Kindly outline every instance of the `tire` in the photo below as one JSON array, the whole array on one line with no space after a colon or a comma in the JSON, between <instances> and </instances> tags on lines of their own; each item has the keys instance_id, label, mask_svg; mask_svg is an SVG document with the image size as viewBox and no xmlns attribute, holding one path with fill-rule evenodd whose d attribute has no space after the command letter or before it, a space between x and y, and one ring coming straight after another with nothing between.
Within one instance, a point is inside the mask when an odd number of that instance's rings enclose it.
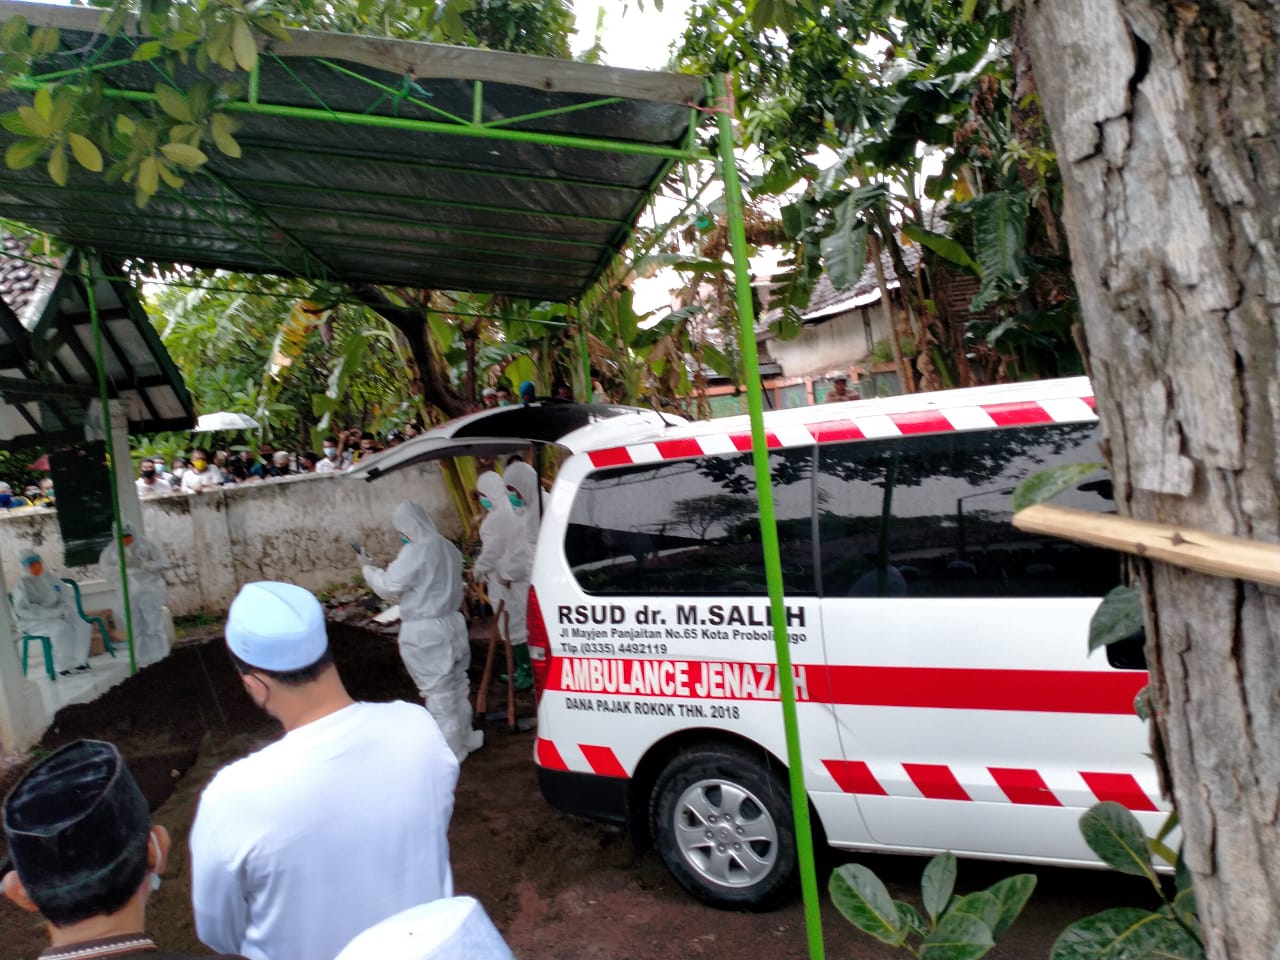
<instances>
[{"instance_id":1,"label":"tire","mask_svg":"<svg viewBox=\"0 0 1280 960\"><path fill-rule=\"evenodd\" d=\"M788 788L764 756L729 746L686 751L671 761L656 781L650 811L652 836L662 861L679 883L695 897L718 908L768 910L777 906L793 892L797 867L794 826Z\"/></svg>"}]
</instances>

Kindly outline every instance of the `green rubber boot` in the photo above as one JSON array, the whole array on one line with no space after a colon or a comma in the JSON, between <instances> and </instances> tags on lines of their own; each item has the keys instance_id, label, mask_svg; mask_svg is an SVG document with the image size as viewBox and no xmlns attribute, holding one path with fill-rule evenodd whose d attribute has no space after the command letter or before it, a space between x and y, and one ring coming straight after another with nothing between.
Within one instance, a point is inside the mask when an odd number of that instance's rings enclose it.
<instances>
[{"instance_id":1,"label":"green rubber boot","mask_svg":"<svg viewBox=\"0 0 1280 960\"><path fill-rule=\"evenodd\" d=\"M514 686L517 691L525 691L531 689L533 685L531 662L527 643L513 645L512 650L515 667L515 679ZM508 675L504 673L501 677L502 682L508 682Z\"/></svg>"}]
</instances>

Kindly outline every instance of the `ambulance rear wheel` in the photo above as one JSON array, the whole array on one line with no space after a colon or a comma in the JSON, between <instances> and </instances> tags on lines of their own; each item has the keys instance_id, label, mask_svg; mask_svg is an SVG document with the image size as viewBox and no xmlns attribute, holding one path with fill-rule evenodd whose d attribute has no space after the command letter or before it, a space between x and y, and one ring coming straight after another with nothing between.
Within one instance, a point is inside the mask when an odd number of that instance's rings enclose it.
<instances>
[{"instance_id":1,"label":"ambulance rear wheel","mask_svg":"<svg viewBox=\"0 0 1280 960\"><path fill-rule=\"evenodd\" d=\"M673 760L656 780L651 807L651 828L657 849L670 873L695 897L720 908L772 909L792 892L796 870L796 846L787 785L764 758L731 746L685 752Z\"/></svg>"}]
</instances>

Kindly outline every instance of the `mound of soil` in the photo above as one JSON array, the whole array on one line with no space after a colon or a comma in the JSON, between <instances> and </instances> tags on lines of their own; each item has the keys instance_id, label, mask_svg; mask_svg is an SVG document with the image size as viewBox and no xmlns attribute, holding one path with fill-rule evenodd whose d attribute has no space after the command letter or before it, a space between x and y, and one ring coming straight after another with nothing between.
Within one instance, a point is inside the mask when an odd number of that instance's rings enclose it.
<instances>
[{"instance_id":1,"label":"mound of soil","mask_svg":"<svg viewBox=\"0 0 1280 960\"><path fill-rule=\"evenodd\" d=\"M774 960L808 957L802 906L798 901L769 914L723 912L696 903L676 885L652 851L637 852L620 832L554 811L541 799L534 777L532 732L508 733L504 719L485 724L486 746L463 763L450 836L457 892L478 897L521 960L656 960L766 956ZM191 913L187 839L201 790L219 768L280 735L279 725L256 709L243 691L219 635L204 642L188 642L94 702L62 709L34 756L83 736L116 742L152 805L154 820L170 829L174 841L163 886L148 904L148 930L165 949L201 955L209 953L196 939ZM1143 903L1144 887L1134 878L1074 870L1038 870L1041 885L1028 909L990 958L1046 957L1055 936L1070 920L1114 905ZM332 622L329 635L340 672L354 698L371 701L416 700L415 689L400 660L394 637ZM0 896L0 960L34 958L48 943L41 923ZM828 957L889 957L890 949L856 932L827 902L822 911ZM917 901L922 858L863 857L887 882L894 897ZM979 888L1025 868L966 861L959 872L965 890ZM483 664L487 625L477 621L472 632L474 690ZM532 695L521 694L517 704L520 717L533 717ZM505 705L505 688L495 682L489 708ZM20 771L11 768L0 782L1 796Z\"/></svg>"}]
</instances>

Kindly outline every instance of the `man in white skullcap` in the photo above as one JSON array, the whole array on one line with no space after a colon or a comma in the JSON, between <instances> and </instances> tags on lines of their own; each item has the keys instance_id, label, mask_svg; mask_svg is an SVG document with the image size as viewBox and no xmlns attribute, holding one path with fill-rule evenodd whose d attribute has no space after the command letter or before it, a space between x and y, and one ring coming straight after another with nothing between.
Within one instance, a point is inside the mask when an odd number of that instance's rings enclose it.
<instances>
[{"instance_id":1,"label":"man in white skullcap","mask_svg":"<svg viewBox=\"0 0 1280 960\"><path fill-rule=\"evenodd\" d=\"M197 936L215 951L237 952L253 960L330 960L358 933L404 909L453 895L447 836L459 766L433 718L418 704L354 702L333 664L321 605L306 589L290 584L258 581L242 588L229 609L225 639L248 696L283 725L284 735L274 743L222 769L204 790L191 833L192 895Z\"/></svg>"},{"instance_id":2,"label":"man in white skullcap","mask_svg":"<svg viewBox=\"0 0 1280 960\"><path fill-rule=\"evenodd\" d=\"M513 954L479 903L472 897L454 897L439 900L404 911L366 930L345 947L335 960L513 960Z\"/></svg>"},{"instance_id":3,"label":"man in white skullcap","mask_svg":"<svg viewBox=\"0 0 1280 960\"><path fill-rule=\"evenodd\" d=\"M71 587L64 585L61 580L46 568L40 554L34 550L27 550L21 555L23 574L14 587L11 594L14 613L23 632L32 635L49 637L55 669L60 676L67 676L73 671L87 671L92 637L89 623L79 617Z\"/></svg>"}]
</instances>

